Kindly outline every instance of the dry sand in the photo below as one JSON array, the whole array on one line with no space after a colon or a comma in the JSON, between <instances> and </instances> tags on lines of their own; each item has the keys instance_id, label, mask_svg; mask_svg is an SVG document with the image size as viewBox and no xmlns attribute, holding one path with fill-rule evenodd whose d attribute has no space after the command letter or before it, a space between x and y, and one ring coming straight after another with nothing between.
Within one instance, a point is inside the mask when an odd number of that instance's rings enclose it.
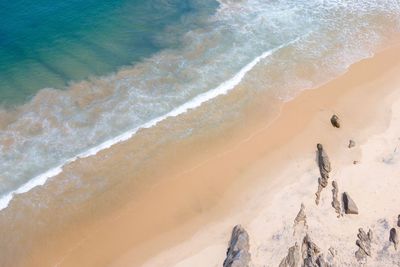
<instances>
[{"instance_id":1,"label":"dry sand","mask_svg":"<svg viewBox=\"0 0 400 267\"><path fill-rule=\"evenodd\" d=\"M337 258L339 265L352 264L358 227L372 228L375 233L373 261L379 261L381 266L398 266L393 248L388 246L388 230L393 226L400 210L396 210L396 204L400 199L400 181L395 174L399 166L396 148L399 142L400 125L397 121L400 114L400 47L394 47L356 64L344 75L318 89L304 92L283 106L279 116L271 123L266 118L255 117L253 126L241 131L227 143L217 139L209 149L196 156L186 158L178 157L162 162L153 175L161 177L151 190L132 196L132 200L96 222L83 222L66 231L51 236L44 244L52 244L50 240L58 240L53 247L38 245L26 266L95 266L199 266L221 266L232 226L241 223L250 233L251 250L254 266L277 266L289 247L303 236L302 229L293 237L293 222L302 201L306 206L310 235L325 252L332 245L338 252ZM330 185L324 190L318 208L314 203L318 174L315 158L315 143L323 143L331 158L333 169L330 181L337 180L341 192L348 191L358 205L360 214L346 216L338 219L331 205L332 194ZM126 142L66 168L78 168L90 161L90 166L96 166L96 161L100 162L97 168L86 170L85 175L101 172L105 175L129 175L130 171L123 162L130 145ZM342 118L343 127L337 130L330 125L329 118L334 112ZM355 140L358 145L352 149L347 148L349 139ZM106 160L106 155L111 155L112 160ZM354 159L361 163L353 166Z\"/></svg>"}]
</instances>

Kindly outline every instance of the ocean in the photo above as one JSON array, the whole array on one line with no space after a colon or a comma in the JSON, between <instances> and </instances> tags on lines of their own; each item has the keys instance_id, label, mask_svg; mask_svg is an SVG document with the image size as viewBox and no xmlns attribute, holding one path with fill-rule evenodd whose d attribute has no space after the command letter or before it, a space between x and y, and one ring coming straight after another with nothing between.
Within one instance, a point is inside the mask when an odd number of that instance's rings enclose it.
<instances>
[{"instance_id":1,"label":"ocean","mask_svg":"<svg viewBox=\"0 0 400 267\"><path fill-rule=\"evenodd\" d=\"M64 167L80 158L89 157L115 144L135 137L139 130L157 127L160 122L172 117L179 121L179 116L193 110L202 110L194 122L186 125L183 120L179 131L173 127L157 136L148 136L155 145L192 137L232 119L262 95L268 94L272 98L287 102L303 90L314 88L344 73L352 63L371 56L400 32L400 2L395 0L334 1L244 0L133 0L35 1L17 0L12 2L2 1L0 6L0 207L4 212L17 194L21 196L35 187L45 185L47 181L63 171ZM232 93L239 85L247 90L233 103L218 101L219 97ZM151 155L146 147L138 147L135 163L138 167ZM25 209L46 209L39 198L25 202ZM117 182L104 179L101 191L111 187ZM88 186L86 201L98 191ZM80 185L80 177L74 177L73 182ZM202 111L204 102L209 106Z\"/></svg>"}]
</instances>

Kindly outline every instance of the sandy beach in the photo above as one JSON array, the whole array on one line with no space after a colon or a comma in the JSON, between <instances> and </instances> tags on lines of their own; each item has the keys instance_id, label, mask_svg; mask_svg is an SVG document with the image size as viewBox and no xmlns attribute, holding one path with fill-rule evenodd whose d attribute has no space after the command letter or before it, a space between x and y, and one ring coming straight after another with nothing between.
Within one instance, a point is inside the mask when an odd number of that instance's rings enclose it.
<instances>
[{"instance_id":1,"label":"sandy beach","mask_svg":"<svg viewBox=\"0 0 400 267\"><path fill-rule=\"evenodd\" d=\"M354 257L358 227L374 231L373 254L368 260L368 266L399 266L398 255L389 243L389 228L396 226L398 211L395 204L400 200L398 193L400 183L395 172L399 167L398 154L400 102L400 53L397 45L354 65L342 76L316 89L302 92L293 100L264 107L261 99L254 109L247 111L243 124L232 126L225 134L184 143L172 149L166 146L165 151L138 174L130 164L132 149L137 144L129 140L101 152L94 157L83 159L68 165L60 176L78 172L90 179L99 175L122 178L141 177L130 184L122 184L112 192L97 196L96 205L103 207L85 215L78 214L73 223L56 227L41 235L30 258L21 260L22 266L221 266L224 259L232 227L239 223L249 232L252 266L278 266L290 246L301 241L306 231L326 255L330 246L338 250L335 260L339 266L353 266L357 263ZM315 204L319 173L316 161L316 143L323 144L333 164L328 187L322 191L320 205ZM331 204L332 199L331 184L333 180L337 181L340 193L349 192L359 208L359 215L348 215L338 218ZM299 228L293 236L293 222L302 202L306 208L308 229ZM329 120L336 113L343 123L340 129L333 128ZM357 143L353 149L347 148L350 138ZM18 198L11 206L18 205Z\"/></svg>"}]
</instances>

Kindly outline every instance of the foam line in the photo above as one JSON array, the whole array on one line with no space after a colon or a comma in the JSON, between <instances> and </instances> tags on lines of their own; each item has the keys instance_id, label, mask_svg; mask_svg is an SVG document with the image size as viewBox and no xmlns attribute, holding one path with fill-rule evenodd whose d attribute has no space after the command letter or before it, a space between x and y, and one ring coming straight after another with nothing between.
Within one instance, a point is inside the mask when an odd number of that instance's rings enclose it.
<instances>
[{"instance_id":1,"label":"foam line","mask_svg":"<svg viewBox=\"0 0 400 267\"><path fill-rule=\"evenodd\" d=\"M125 141L129 139L141 129L151 128L160 122L170 117L175 117L188 111L196 108L200 106L204 103L219 96L226 94L238 85L249 71L253 69L261 60L266 58L281 49L298 41L301 38L299 37L291 41L269 50L263 53L254 59L240 70L236 75L220 84L218 87L198 95L189 101L175 108L169 112L161 116L155 118L147 122L124 133L102 143L90 149L64 161L63 163L31 179L17 189L10 192L4 195L0 198L0 210L6 209L14 195L25 193L38 186L44 185L48 179L61 173L64 166L77 160L77 159L89 157L95 155L100 151L107 149L116 144Z\"/></svg>"}]
</instances>

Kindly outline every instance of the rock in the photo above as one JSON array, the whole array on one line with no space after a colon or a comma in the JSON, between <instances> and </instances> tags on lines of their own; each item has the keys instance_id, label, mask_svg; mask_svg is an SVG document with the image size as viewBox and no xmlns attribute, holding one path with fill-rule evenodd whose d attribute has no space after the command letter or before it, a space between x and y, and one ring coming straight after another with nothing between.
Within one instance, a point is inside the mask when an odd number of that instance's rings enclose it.
<instances>
[{"instance_id":1,"label":"rock","mask_svg":"<svg viewBox=\"0 0 400 267\"><path fill-rule=\"evenodd\" d=\"M248 267L249 265L251 256L249 252L249 238L248 234L242 226L236 225L232 231L231 238L229 243L229 247L227 251L227 256L223 264L223 267Z\"/></svg>"},{"instance_id":2,"label":"rock","mask_svg":"<svg viewBox=\"0 0 400 267\"><path fill-rule=\"evenodd\" d=\"M337 255L337 251L332 247L331 246L328 250L333 258L334 257Z\"/></svg>"},{"instance_id":3,"label":"rock","mask_svg":"<svg viewBox=\"0 0 400 267\"><path fill-rule=\"evenodd\" d=\"M348 149L349 148L355 147L356 143L354 142L356 141L350 140L349 141Z\"/></svg>"},{"instance_id":4,"label":"rock","mask_svg":"<svg viewBox=\"0 0 400 267\"><path fill-rule=\"evenodd\" d=\"M316 199L315 201L317 206L319 203L321 191L327 186L329 177L329 173L331 170L331 166L328 155L326 153L321 144L317 144L318 161L318 165L320 172L321 177L318 180L318 189L315 195L316 195Z\"/></svg>"},{"instance_id":5,"label":"rock","mask_svg":"<svg viewBox=\"0 0 400 267\"><path fill-rule=\"evenodd\" d=\"M334 208L336 213L338 214L337 217L339 218L341 214L341 208L340 203L338 199L338 194L339 192L338 185L336 181L333 181L332 184L333 188L332 190L333 198L332 203L331 203L333 208Z\"/></svg>"},{"instance_id":6,"label":"rock","mask_svg":"<svg viewBox=\"0 0 400 267\"><path fill-rule=\"evenodd\" d=\"M346 214L358 214L358 208L357 206L350 196L347 192L344 192L343 195L343 199L344 209Z\"/></svg>"},{"instance_id":7,"label":"rock","mask_svg":"<svg viewBox=\"0 0 400 267\"><path fill-rule=\"evenodd\" d=\"M331 170L331 166L328 155L326 153L322 145L323 144L317 144L318 154L318 163L320 171L321 177L325 179L329 178L329 173Z\"/></svg>"},{"instance_id":8,"label":"rock","mask_svg":"<svg viewBox=\"0 0 400 267\"><path fill-rule=\"evenodd\" d=\"M355 165L359 163L359 161L355 161L357 160L353 161L354 166Z\"/></svg>"},{"instance_id":9,"label":"rock","mask_svg":"<svg viewBox=\"0 0 400 267\"><path fill-rule=\"evenodd\" d=\"M364 230L361 227L357 236L358 238L355 244L359 247L355 254L356 259L361 262L362 261L366 261L367 256L371 256L371 244L373 236L372 237L372 232L370 229L367 235Z\"/></svg>"},{"instance_id":10,"label":"rock","mask_svg":"<svg viewBox=\"0 0 400 267\"><path fill-rule=\"evenodd\" d=\"M320 253L320 250L315 243L314 244L307 233L303 240L302 249L303 266L306 267L311 267L318 266L317 264L317 260Z\"/></svg>"},{"instance_id":11,"label":"rock","mask_svg":"<svg viewBox=\"0 0 400 267\"><path fill-rule=\"evenodd\" d=\"M389 241L393 243L394 245L395 250L397 250L397 246L399 242L399 241L395 227L394 229L393 227L390 231Z\"/></svg>"},{"instance_id":12,"label":"rock","mask_svg":"<svg viewBox=\"0 0 400 267\"><path fill-rule=\"evenodd\" d=\"M400 227L400 215L398 215L398 217L397 226Z\"/></svg>"},{"instance_id":13,"label":"rock","mask_svg":"<svg viewBox=\"0 0 400 267\"><path fill-rule=\"evenodd\" d=\"M305 212L305 207L303 203L302 202L301 207L294 221L294 225L296 225L300 223L301 222L303 222L305 227L306 225L307 227L306 217L307 219Z\"/></svg>"},{"instance_id":14,"label":"rock","mask_svg":"<svg viewBox=\"0 0 400 267\"><path fill-rule=\"evenodd\" d=\"M333 115L331 118L331 122L334 127L339 128L340 128L341 124L340 126L340 120L338 116L337 115Z\"/></svg>"},{"instance_id":15,"label":"rock","mask_svg":"<svg viewBox=\"0 0 400 267\"><path fill-rule=\"evenodd\" d=\"M284 257L279 266L280 267L300 267L300 249L296 241L295 245L289 248L287 256Z\"/></svg>"}]
</instances>

